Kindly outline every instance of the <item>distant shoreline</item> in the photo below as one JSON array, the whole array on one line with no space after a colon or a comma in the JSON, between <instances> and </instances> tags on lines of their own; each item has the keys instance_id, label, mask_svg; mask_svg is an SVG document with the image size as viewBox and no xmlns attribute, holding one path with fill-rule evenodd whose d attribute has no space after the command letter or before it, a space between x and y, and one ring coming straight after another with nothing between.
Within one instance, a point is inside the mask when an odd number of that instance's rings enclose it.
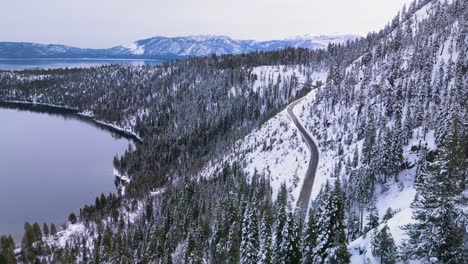
<instances>
[{"instance_id":1,"label":"distant shoreline","mask_svg":"<svg viewBox=\"0 0 468 264\"><path fill-rule=\"evenodd\" d=\"M78 109L70 107L50 104L33 102L24 101L6 100L0 100L0 108L13 109L42 113L45 113L55 115L59 115L66 118L67 117L75 118L82 121L92 124L97 127L106 130L119 136L131 140L135 143L143 143L143 140L137 134L133 132L109 123L99 120L92 116L84 113Z\"/></svg>"}]
</instances>

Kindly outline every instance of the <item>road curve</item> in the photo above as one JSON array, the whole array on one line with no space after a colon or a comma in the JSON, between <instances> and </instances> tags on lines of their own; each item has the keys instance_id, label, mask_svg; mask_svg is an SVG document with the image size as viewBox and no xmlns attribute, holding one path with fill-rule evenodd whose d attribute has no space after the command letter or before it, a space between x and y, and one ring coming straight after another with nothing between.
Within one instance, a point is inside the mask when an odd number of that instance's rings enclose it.
<instances>
[{"instance_id":1,"label":"road curve","mask_svg":"<svg viewBox=\"0 0 468 264\"><path fill-rule=\"evenodd\" d=\"M308 132L307 132L293 112L294 107L305 98L302 98L297 100L290 104L287 108L287 112L289 116L293 122L300 132L303 139L306 143L311 153L309 165L307 170L296 206L296 210L299 210L300 214L304 215L307 211L311 193L317 169L318 165L319 154L318 147L312 139Z\"/></svg>"}]
</instances>

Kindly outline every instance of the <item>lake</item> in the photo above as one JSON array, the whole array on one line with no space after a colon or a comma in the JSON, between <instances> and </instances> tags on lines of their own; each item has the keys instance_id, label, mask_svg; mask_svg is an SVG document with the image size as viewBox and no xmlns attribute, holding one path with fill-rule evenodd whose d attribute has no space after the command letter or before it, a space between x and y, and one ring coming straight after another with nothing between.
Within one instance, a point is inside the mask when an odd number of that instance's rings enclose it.
<instances>
[{"instance_id":1,"label":"lake","mask_svg":"<svg viewBox=\"0 0 468 264\"><path fill-rule=\"evenodd\" d=\"M116 154L123 154L131 141L108 131L101 126L95 125L90 121L83 120L72 114L43 113L0 107L0 235L12 234L18 243L23 235L23 228L25 221L41 223L54 223L58 226L66 221L70 212L78 213L80 208L86 204L94 203L95 197L103 193L107 194L115 191L112 160Z\"/></svg>"},{"instance_id":2,"label":"lake","mask_svg":"<svg viewBox=\"0 0 468 264\"><path fill-rule=\"evenodd\" d=\"M162 60L140 59L0 59L0 70L19 70L39 68L49 69L62 68L87 68L96 66L113 64L124 65L158 65L162 63Z\"/></svg>"}]
</instances>

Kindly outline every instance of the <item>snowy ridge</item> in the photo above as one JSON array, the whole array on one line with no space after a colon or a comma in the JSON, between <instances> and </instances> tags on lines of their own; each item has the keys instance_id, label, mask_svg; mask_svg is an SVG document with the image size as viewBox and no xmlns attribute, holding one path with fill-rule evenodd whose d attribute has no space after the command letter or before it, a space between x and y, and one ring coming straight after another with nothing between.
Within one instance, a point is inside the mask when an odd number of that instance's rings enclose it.
<instances>
[{"instance_id":1,"label":"snowy ridge","mask_svg":"<svg viewBox=\"0 0 468 264\"><path fill-rule=\"evenodd\" d=\"M141 55L145 53L144 47L140 46L135 42L129 44L122 46L122 47L129 50L132 54L139 55Z\"/></svg>"},{"instance_id":2,"label":"snowy ridge","mask_svg":"<svg viewBox=\"0 0 468 264\"><path fill-rule=\"evenodd\" d=\"M32 43L6 42L0 42L0 58L12 58L16 59L23 58L174 58L192 56L207 56L213 54L238 54L259 51L270 51L282 49L289 47L317 49L327 48L328 43L344 43L349 40L354 40L360 36L348 35L316 36L307 35L299 37L280 40L263 41L247 40L236 40L226 36L212 35L194 35L183 37L169 37L157 36L152 38L144 39L106 49L85 49L60 45L48 45Z\"/></svg>"}]
</instances>

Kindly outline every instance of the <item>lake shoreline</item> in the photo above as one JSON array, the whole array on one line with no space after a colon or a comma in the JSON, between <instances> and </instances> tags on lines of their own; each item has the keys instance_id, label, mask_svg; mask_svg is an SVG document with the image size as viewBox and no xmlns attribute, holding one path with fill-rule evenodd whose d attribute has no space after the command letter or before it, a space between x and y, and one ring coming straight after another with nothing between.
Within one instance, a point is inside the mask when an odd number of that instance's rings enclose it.
<instances>
[{"instance_id":1,"label":"lake shoreline","mask_svg":"<svg viewBox=\"0 0 468 264\"><path fill-rule=\"evenodd\" d=\"M93 116L85 113L79 109L71 107L51 104L34 102L25 101L9 100L0 100L0 107L28 111L58 115L65 117L74 117L80 120L88 122L93 124L97 127L107 130L112 133L114 133L124 138L132 140L135 143L143 143L141 137L134 132L123 128L113 124L103 121L97 119Z\"/></svg>"}]
</instances>

